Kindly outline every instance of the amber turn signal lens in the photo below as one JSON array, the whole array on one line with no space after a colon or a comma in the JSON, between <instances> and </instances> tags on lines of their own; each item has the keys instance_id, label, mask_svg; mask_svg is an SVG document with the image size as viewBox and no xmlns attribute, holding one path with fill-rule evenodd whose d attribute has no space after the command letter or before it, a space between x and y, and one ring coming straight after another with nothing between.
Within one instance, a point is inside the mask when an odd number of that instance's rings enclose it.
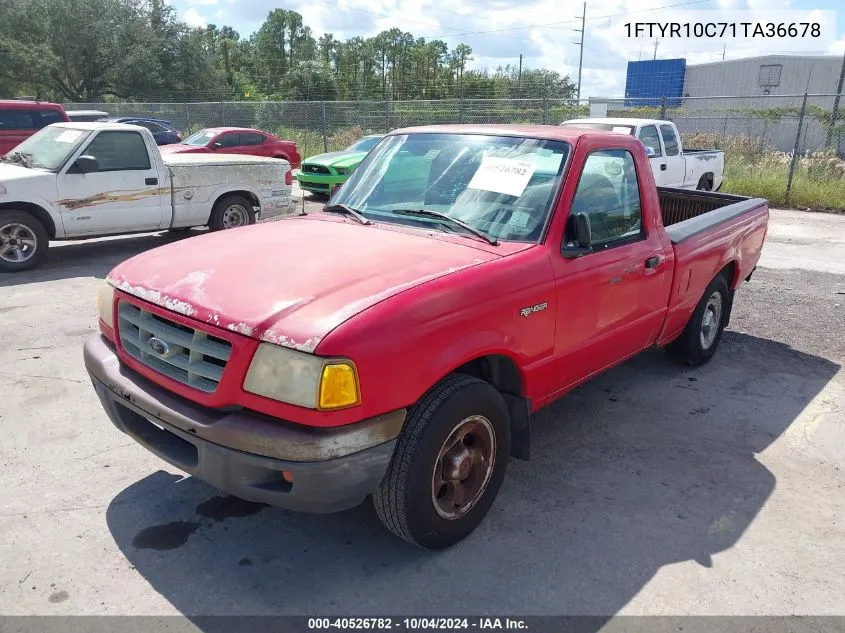
<instances>
[{"instance_id":1,"label":"amber turn signal lens","mask_svg":"<svg viewBox=\"0 0 845 633\"><path fill-rule=\"evenodd\" d=\"M318 408L323 410L344 408L358 405L360 400L356 370L351 364L343 363L333 363L325 365L322 372L319 393Z\"/></svg>"}]
</instances>

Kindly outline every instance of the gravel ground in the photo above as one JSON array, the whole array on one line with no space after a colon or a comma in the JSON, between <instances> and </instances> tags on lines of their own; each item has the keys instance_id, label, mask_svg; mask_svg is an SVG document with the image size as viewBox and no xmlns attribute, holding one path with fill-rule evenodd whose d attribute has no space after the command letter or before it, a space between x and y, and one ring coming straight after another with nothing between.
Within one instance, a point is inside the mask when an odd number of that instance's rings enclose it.
<instances>
[{"instance_id":1,"label":"gravel ground","mask_svg":"<svg viewBox=\"0 0 845 633\"><path fill-rule=\"evenodd\" d=\"M842 448L845 444L845 293L845 217L773 211L770 238L755 277L738 292L732 323L713 362L696 370L677 368L660 352L647 352L581 387L535 418L532 462L511 461L503 491L481 529L450 551L432 554L408 546L384 532L368 504L334 516L301 515L233 500L167 466L111 427L90 386L81 359L81 341L95 329L96 286L112 266L124 258L177 238L154 235L58 245L40 270L0 279L0 456L5 483L0 492L0 614L305 614L444 613L567 614L845 614L845 502Z\"/></svg>"}]
</instances>

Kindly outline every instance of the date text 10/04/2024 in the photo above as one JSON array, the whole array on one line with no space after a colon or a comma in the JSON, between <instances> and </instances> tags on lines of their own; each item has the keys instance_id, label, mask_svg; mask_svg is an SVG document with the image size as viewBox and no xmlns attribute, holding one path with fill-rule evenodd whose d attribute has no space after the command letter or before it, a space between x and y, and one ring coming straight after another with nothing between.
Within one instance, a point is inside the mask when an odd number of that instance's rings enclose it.
<instances>
[{"instance_id":1,"label":"date text 10/04/2024","mask_svg":"<svg viewBox=\"0 0 845 633\"><path fill-rule=\"evenodd\" d=\"M308 618L308 629L315 630L346 629L397 630L415 631L428 630L527 630L527 625L524 620L513 618L485 617L471 618L442 618L432 617L390 618Z\"/></svg>"},{"instance_id":2,"label":"date text 10/04/2024","mask_svg":"<svg viewBox=\"0 0 845 633\"><path fill-rule=\"evenodd\" d=\"M691 23L669 22L636 22L623 24L629 38L647 37L680 38L728 38L801 38L808 37L821 38L821 23L801 22L797 23L749 22L700 22Z\"/></svg>"}]
</instances>

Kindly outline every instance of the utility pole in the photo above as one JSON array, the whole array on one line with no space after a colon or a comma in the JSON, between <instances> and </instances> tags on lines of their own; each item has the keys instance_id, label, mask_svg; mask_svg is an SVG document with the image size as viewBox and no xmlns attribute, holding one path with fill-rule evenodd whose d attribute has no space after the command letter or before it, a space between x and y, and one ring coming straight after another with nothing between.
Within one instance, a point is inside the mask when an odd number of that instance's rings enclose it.
<instances>
[{"instance_id":1,"label":"utility pole","mask_svg":"<svg viewBox=\"0 0 845 633\"><path fill-rule=\"evenodd\" d=\"M523 97L522 96L521 82L522 68L523 55L520 53L519 60L518 83L518 89L517 93L519 98Z\"/></svg>"},{"instance_id":2,"label":"utility pole","mask_svg":"<svg viewBox=\"0 0 845 633\"><path fill-rule=\"evenodd\" d=\"M654 45L654 53L653 60L656 60L656 56L659 43L659 39L655 38Z\"/></svg>"},{"instance_id":3,"label":"utility pole","mask_svg":"<svg viewBox=\"0 0 845 633\"><path fill-rule=\"evenodd\" d=\"M581 20L581 29L574 29L575 32L580 32L580 42L572 42L580 45L579 58L578 78L577 89L577 100L580 101L582 70L583 61L584 41L585 23L586 7L586 1L583 5Z\"/></svg>"},{"instance_id":4,"label":"utility pole","mask_svg":"<svg viewBox=\"0 0 845 633\"><path fill-rule=\"evenodd\" d=\"M725 60L726 47L726 43L723 48L722 62L723 61Z\"/></svg>"}]
</instances>

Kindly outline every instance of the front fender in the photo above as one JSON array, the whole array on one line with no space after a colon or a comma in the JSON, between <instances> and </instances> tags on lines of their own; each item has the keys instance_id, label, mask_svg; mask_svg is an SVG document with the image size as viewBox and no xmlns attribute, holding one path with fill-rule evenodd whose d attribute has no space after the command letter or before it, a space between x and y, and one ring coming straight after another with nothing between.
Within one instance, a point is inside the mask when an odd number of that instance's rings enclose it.
<instances>
[{"instance_id":1,"label":"front fender","mask_svg":"<svg viewBox=\"0 0 845 633\"><path fill-rule=\"evenodd\" d=\"M49 218L53 224L55 232L55 238L60 239L66 235L61 214L55 203L50 201L45 198L29 193L16 192L6 185L6 194L0 193L0 209L15 209L32 213L36 208L41 211L33 213L37 217L42 214ZM45 218L38 217L43 222Z\"/></svg>"}]
</instances>

